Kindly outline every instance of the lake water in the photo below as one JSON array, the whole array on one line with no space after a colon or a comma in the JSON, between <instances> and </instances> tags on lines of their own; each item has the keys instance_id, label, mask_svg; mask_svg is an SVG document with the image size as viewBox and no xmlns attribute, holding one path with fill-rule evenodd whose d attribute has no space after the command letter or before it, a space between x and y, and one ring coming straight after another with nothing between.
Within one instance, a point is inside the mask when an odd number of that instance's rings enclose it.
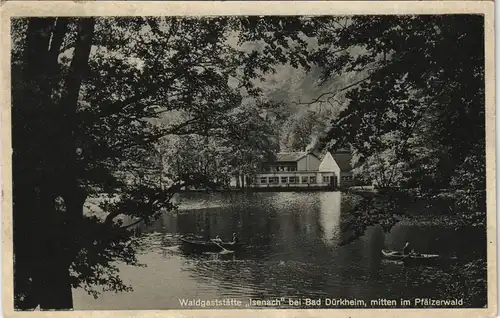
<instances>
[{"instance_id":1,"label":"lake water","mask_svg":"<svg viewBox=\"0 0 500 318\"><path fill-rule=\"evenodd\" d=\"M459 231L447 226L418 226L403 222L398 223L388 232L379 225L370 225L361 233L350 225L357 206L347 196L338 192L314 192L304 193L282 192L277 193L229 194L185 194L179 197L180 210L163 216L150 228L141 228L139 261L148 267L135 267L119 264L121 278L133 287L133 292L117 293L105 292L96 300L81 290L74 290L74 309L104 310L109 309L165 309L182 308L179 299L193 299L210 300L237 299L247 304L249 299L303 298L322 299L322 307L326 307L325 299L348 299L365 300L370 308L370 300L385 299L443 298L436 286L443 283L434 273L443 272L443 276L451 275L445 267L409 266L381 259L381 249L402 249L405 241L409 241L418 252L458 257L463 262L485 254L485 235L472 229ZM245 247L239 254L190 254L183 251L180 238L189 235L195 235L208 239L219 235L225 240L230 240L233 232L237 232ZM437 208L417 202L407 204L423 212Z\"/></svg>"}]
</instances>

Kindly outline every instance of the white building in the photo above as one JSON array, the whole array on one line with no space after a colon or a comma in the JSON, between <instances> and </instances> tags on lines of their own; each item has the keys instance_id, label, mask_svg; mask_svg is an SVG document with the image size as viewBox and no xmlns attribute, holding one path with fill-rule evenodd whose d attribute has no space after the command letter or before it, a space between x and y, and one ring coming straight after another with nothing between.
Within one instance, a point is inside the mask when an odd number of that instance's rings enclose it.
<instances>
[{"instance_id":1,"label":"white building","mask_svg":"<svg viewBox=\"0 0 500 318\"><path fill-rule=\"evenodd\" d=\"M352 168L351 164L352 156L349 152L336 152L332 154L329 152L326 153L320 165L318 170L321 172L333 172L337 179L336 183L338 187L348 186L352 185L353 181L353 175Z\"/></svg>"},{"instance_id":2,"label":"white building","mask_svg":"<svg viewBox=\"0 0 500 318\"><path fill-rule=\"evenodd\" d=\"M332 155L328 151L321 161L315 153L301 152L284 152L277 154L277 160L266 165L265 171L257 175L249 184L250 187L256 187L260 188L267 187L309 187L325 187L336 188L345 184L349 184L352 180L352 174L350 164L350 154L346 152Z\"/></svg>"}]
</instances>

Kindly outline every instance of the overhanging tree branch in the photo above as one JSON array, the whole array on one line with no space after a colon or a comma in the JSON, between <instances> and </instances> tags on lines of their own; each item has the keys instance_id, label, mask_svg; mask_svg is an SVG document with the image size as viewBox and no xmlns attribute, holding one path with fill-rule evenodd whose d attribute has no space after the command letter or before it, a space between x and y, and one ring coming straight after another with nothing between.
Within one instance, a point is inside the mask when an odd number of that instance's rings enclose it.
<instances>
[{"instance_id":1,"label":"overhanging tree branch","mask_svg":"<svg viewBox=\"0 0 500 318\"><path fill-rule=\"evenodd\" d=\"M326 92L321 94L316 98L309 102L291 102L294 104L299 106L300 105L305 105L309 106L316 103L321 102L323 97L328 96L328 98L333 98L340 93L356 86L368 80L372 77L372 73L362 79L357 81L338 90L334 92Z\"/></svg>"}]
</instances>

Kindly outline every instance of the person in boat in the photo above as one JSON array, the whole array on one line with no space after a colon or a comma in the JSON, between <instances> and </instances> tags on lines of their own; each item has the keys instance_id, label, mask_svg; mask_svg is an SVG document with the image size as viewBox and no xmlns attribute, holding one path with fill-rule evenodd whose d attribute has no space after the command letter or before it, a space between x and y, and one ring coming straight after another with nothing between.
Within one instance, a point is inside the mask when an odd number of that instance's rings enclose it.
<instances>
[{"instance_id":1,"label":"person in boat","mask_svg":"<svg viewBox=\"0 0 500 318\"><path fill-rule=\"evenodd\" d=\"M239 239L236 233L233 233L233 235L232 242L230 243L234 244L239 243Z\"/></svg>"},{"instance_id":2,"label":"person in boat","mask_svg":"<svg viewBox=\"0 0 500 318\"><path fill-rule=\"evenodd\" d=\"M403 250L403 255L405 256L409 255L413 253L413 251L410 244L408 243L410 242L406 242L404 247Z\"/></svg>"},{"instance_id":3,"label":"person in boat","mask_svg":"<svg viewBox=\"0 0 500 318\"><path fill-rule=\"evenodd\" d=\"M213 239L211 240L218 243L222 243L223 242L219 235L217 235L215 239Z\"/></svg>"}]
</instances>

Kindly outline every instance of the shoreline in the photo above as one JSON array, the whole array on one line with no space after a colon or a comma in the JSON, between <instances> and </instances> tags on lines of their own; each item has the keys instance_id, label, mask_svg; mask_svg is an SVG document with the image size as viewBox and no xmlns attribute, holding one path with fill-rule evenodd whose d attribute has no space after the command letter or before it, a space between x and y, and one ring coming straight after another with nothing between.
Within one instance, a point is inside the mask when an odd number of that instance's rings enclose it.
<instances>
[{"instance_id":1,"label":"shoreline","mask_svg":"<svg viewBox=\"0 0 500 318\"><path fill-rule=\"evenodd\" d=\"M211 189L193 189L181 190L177 193L238 193L261 192L335 192L344 191L345 189L338 188L324 187L264 187L254 188L250 187L248 188L239 188L219 189L215 190Z\"/></svg>"}]
</instances>

